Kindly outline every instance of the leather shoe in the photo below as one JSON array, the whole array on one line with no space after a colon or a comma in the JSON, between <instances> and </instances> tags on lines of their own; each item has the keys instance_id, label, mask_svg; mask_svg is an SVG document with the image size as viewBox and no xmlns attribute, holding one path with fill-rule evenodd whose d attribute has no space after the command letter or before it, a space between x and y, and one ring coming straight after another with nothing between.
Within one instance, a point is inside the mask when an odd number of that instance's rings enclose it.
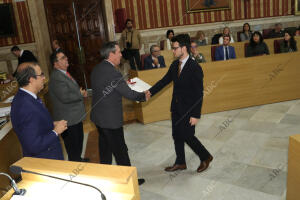
<instances>
[{"instance_id":1,"label":"leather shoe","mask_svg":"<svg viewBox=\"0 0 300 200\"><path fill-rule=\"evenodd\" d=\"M138 180L138 185L143 185L141 184L145 183L145 179L141 178L139 179Z\"/></svg>"},{"instance_id":2,"label":"leather shoe","mask_svg":"<svg viewBox=\"0 0 300 200\"><path fill-rule=\"evenodd\" d=\"M204 161L203 160L197 170L198 174L199 173L205 170L209 167L209 163L213 160L213 157L210 155L208 159Z\"/></svg>"},{"instance_id":3,"label":"leather shoe","mask_svg":"<svg viewBox=\"0 0 300 200\"><path fill-rule=\"evenodd\" d=\"M179 170L185 170L187 168L186 165L187 164L180 164L182 165L177 164L173 164L175 165L167 167L166 166L165 171L170 172L176 171Z\"/></svg>"}]
</instances>

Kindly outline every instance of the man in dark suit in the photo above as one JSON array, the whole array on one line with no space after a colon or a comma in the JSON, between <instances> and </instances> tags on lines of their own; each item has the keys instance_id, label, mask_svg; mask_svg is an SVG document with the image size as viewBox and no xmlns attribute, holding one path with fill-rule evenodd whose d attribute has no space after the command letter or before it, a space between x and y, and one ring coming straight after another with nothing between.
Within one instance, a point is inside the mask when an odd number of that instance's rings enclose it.
<instances>
[{"instance_id":1,"label":"man in dark suit","mask_svg":"<svg viewBox=\"0 0 300 200\"><path fill-rule=\"evenodd\" d=\"M11 115L12 125L17 135L22 146L23 156L32 157L54 159L63 160L63 156L61 146L58 135L67 129L67 121L63 120L54 122L51 118L50 114L37 95L44 85L45 76L37 63L22 63L19 67L16 76L18 84L20 88L13 100L11 108Z\"/></svg>"},{"instance_id":2,"label":"man in dark suit","mask_svg":"<svg viewBox=\"0 0 300 200\"><path fill-rule=\"evenodd\" d=\"M36 58L31 51L27 50L21 50L18 46L14 46L11 48L11 52L18 58L18 65L19 65L25 62L38 62ZM15 72L13 74L14 78L16 74L18 67Z\"/></svg>"},{"instance_id":3,"label":"man in dark suit","mask_svg":"<svg viewBox=\"0 0 300 200\"><path fill-rule=\"evenodd\" d=\"M144 69L149 69L165 67L165 64L164 57L160 55L160 47L157 45L152 45L150 48L150 53L152 54L145 58L144 63Z\"/></svg>"},{"instance_id":4,"label":"man in dark suit","mask_svg":"<svg viewBox=\"0 0 300 200\"><path fill-rule=\"evenodd\" d=\"M84 99L87 95L86 91L79 87L77 83L67 70L69 66L68 59L64 53L59 51L55 51L50 57L50 60L55 70L52 71L49 83L49 93L51 100L53 108L53 120L61 120L63 119L68 121L68 129L61 134L64 141L69 161L84 161L81 157L82 151L84 134L83 131L83 125L82 121L85 119L85 115Z\"/></svg>"},{"instance_id":5,"label":"man in dark suit","mask_svg":"<svg viewBox=\"0 0 300 200\"><path fill-rule=\"evenodd\" d=\"M216 48L215 55L215 60L218 61L224 60L235 59L236 57L235 51L234 47L230 46L229 46L231 38L230 35L223 35L223 45L220 46Z\"/></svg>"},{"instance_id":6,"label":"man in dark suit","mask_svg":"<svg viewBox=\"0 0 300 200\"><path fill-rule=\"evenodd\" d=\"M152 87L149 90L152 96L156 94L172 81L173 81L173 92L171 105L172 127L172 134L175 146L176 158L175 162L172 166L164 168L168 172L187 169L186 164L184 147L184 143L187 143L190 147L199 157L201 162L199 167L197 168L197 172L201 172L208 168L209 164L213 158L211 155L195 136L195 126L201 115L201 110L203 98L203 73L202 69L196 61L189 57L190 49L190 37L186 34L181 34L172 38L172 48L174 56L179 59L172 63L166 75Z\"/></svg>"},{"instance_id":7,"label":"man in dark suit","mask_svg":"<svg viewBox=\"0 0 300 200\"><path fill-rule=\"evenodd\" d=\"M91 120L96 124L99 134L99 148L100 164L112 164L112 155L114 155L117 165L131 166L127 146L124 139L123 124L122 97L135 101L144 101L151 96L148 94L131 90L125 81L120 72L116 69L120 63L120 60L122 56L119 45L115 42L107 42L102 47L100 51L101 54L104 59L101 63L95 66L91 74L91 82L93 94L92 103ZM140 179L139 184L145 181Z\"/></svg>"},{"instance_id":8,"label":"man in dark suit","mask_svg":"<svg viewBox=\"0 0 300 200\"><path fill-rule=\"evenodd\" d=\"M56 39L52 41L52 47L53 51L59 52L57 51L63 52L63 51L60 46L58 40L57 41Z\"/></svg>"}]
</instances>

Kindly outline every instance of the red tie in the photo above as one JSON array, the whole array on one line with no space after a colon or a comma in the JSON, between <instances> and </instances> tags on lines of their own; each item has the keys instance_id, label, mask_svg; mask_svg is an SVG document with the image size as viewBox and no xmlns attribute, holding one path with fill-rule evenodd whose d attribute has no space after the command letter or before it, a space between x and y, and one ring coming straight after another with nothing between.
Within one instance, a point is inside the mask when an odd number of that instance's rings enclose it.
<instances>
[{"instance_id":1,"label":"red tie","mask_svg":"<svg viewBox=\"0 0 300 200\"><path fill-rule=\"evenodd\" d=\"M178 68L178 76L179 78L181 71L181 67L182 63L183 62L179 61Z\"/></svg>"},{"instance_id":2,"label":"red tie","mask_svg":"<svg viewBox=\"0 0 300 200\"><path fill-rule=\"evenodd\" d=\"M69 72L66 72L67 76L72 80L74 80L72 76L71 76Z\"/></svg>"}]
</instances>

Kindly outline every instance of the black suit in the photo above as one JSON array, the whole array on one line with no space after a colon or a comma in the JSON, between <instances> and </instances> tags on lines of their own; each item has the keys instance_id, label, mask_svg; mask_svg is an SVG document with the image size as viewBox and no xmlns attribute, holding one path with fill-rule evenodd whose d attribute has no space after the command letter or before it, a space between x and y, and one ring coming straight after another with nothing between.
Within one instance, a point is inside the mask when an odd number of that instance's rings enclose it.
<instances>
[{"instance_id":1,"label":"black suit","mask_svg":"<svg viewBox=\"0 0 300 200\"><path fill-rule=\"evenodd\" d=\"M34 56L32 52L28 50L24 50L21 56L19 57L18 58L18 65L19 65L25 62L38 62L37 58ZM16 76L17 68L16 70L13 74L14 78Z\"/></svg>"},{"instance_id":2,"label":"black suit","mask_svg":"<svg viewBox=\"0 0 300 200\"><path fill-rule=\"evenodd\" d=\"M171 105L172 121L172 134L174 141L176 154L177 158L176 159L175 164L185 164L184 142L186 142L191 148L200 158L201 161L207 160L210 154L195 136L195 126L191 126L189 123L190 117L196 118L200 118L201 114L201 110L203 97L203 73L202 69L196 61L190 58L186 62L178 78L178 68L179 60L174 61L171 65L166 75L159 81L150 89L152 96L154 95L162 89L173 80L173 92Z\"/></svg>"}]
</instances>

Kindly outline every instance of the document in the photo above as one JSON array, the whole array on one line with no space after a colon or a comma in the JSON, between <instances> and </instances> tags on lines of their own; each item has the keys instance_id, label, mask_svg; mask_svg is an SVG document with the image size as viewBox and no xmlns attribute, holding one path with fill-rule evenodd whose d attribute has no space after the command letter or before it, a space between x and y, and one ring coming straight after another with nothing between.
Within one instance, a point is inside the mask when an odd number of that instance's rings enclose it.
<instances>
[{"instance_id":1,"label":"document","mask_svg":"<svg viewBox=\"0 0 300 200\"><path fill-rule=\"evenodd\" d=\"M133 90L137 91L138 92L143 92L151 88L151 85L150 85L137 77L136 77L132 79L131 79L127 82L128 86Z\"/></svg>"},{"instance_id":2,"label":"document","mask_svg":"<svg viewBox=\"0 0 300 200\"><path fill-rule=\"evenodd\" d=\"M10 106L8 107L4 107L0 108L0 117L2 117L6 116L10 114L11 107Z\"/></svg>"}]
</instances>

